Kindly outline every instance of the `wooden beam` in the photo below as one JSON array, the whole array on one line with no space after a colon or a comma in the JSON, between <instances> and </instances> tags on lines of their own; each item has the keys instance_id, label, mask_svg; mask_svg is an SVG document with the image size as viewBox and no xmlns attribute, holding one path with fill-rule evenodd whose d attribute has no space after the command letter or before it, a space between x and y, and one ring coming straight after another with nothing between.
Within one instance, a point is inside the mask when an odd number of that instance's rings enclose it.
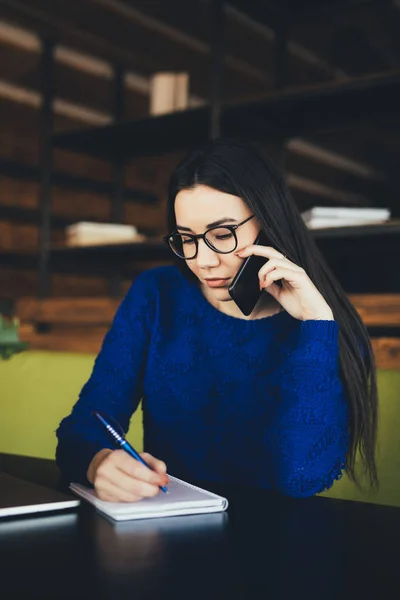
<instances>
[{"instance_id":1,"label":"wooden beam","mask_svg":"<svg viewBox=\"0 0 400 600\"><path fill-rule=\"evenodd\" d=\"M400 338L377 338L371 340L377 368L381 369L396 370L400 370Z\"/></svg>"},{"instance_id":2,"label":"wooden beam","mask_svg":"<svg viewBox=\"0 0 400 600\"><path fill-rule=\"evenodd\" d=\"M340 171L349 173L355 176L365 179L381 179L385 176L378 172L374 167L362 162L317 145L301 138L291 138L286 145L287 150L294 153L308 158L318 163L324 164Z\"/></svg>"},{"instance_id":3,"label":"wooden beam","mask_svg":"<svg viewBox=\"0 0 400 600\"><path fill-rule=\"evenodd\" d=\"M44 322L52 324L58 323L89 324L106 324L111 323L121 300L106 297L54 298L48 298L41 300L31 297L17 299L15 313L21 321L34 322ZM348 297L357 310L366 326L396 327L400 326L400 294L355 294Z\"/></svg>"},{"instance_id":4,"label":"wooden beam","mask_svg":"<svg viewBox=\"0 0 400 600\"><path fill-rule=\"evenodd\" d=\"M47 298L42 300L32 297L20 298L15 304L14 313L21 321L20 336L22 341L27 341L32 349L94 353L99 351L103 339L113 320L122 299L115 299L104 297L60 298ZM353 295L349 297L367 326L398 327L400 323L400 295ZM371 339L377 367L381 369L400 369L400 338L380 337ZM40 324L49 326L42 334L37 330Z\"/></svg>"},{"instance_id":5,"label":"wooden beam","mask_svg":"<svg viewBox=\"0 0 400 600\"><path fill-rule=\"evenodd\" d=\"M110 115L106 114L85 106L81 106L61 98L55 98L52 104L52 107L55 114L77 121L80 121L86 124L97 125L106 125L111 123L111 119ZM0 98L13 101L37 109L41 107L42 98L39 92L0 79Z\"/></svg>"},{"instance_id":6,"label":"wooden beam","mask_svg":"<svg viewBox=\"0 0 400 600\"><path fill-rule=\"evenodd\" d=\"M302 176L294 173L288 173L286 177L287 185L291 188L298 189L318 198L327 198L334 201L337 204L343 204L346 206L366 206L371 204L371 200L363 195L349 192L345 190L329 186L321 182L311 179Z\"/></svg>"},{"instance_id":7,"label":"wooden beam","mask_svg":"<svg viewBox=\"0 0 400 600\"><path fill-rule=\"evenodd\" d=\"M42 300L33 297L17 299L15 306L15 314L21 321L33 324L42 323L53 325L67 324L74 325L110 325L121 300L107 297L83 298L46 298Z\"/></svg>"},{"instance_id":8,"label":"wooden beam","mask_svg":"<svg viewBox=\"0 0 400 600\"><path fill-rule=\"evenodd\" d=\"M348 195L349 202L353 203L351 199L354 196L358 201L365 202L366 206L370 201L374 206L390 208L398 202L398 196L395 192L386 178L363 177L349 172L346 168L341 169L329 164L330 163L311 159L307 156L289 151L286 155L286 167L287 171L307 180L311 180L321 185L328 191L332 190L332 194L325 194L316 193L321 198L328 198L332 197L333 201L337 195L340 204L340 198L345 196L341 193L343 192ZM298 185L295 189L301 189ZM303 191L308 191L305 187Z\"/></svg>"},{"instance_id":9,"label":"wooden beam","mask_svg":"<svg viewBox=\"0 0 400 600\"><path fill-rule=\"evenodd\" d=\"M76 327L72 328L60 327L46 333L39 333L31 324L21 324L19 332L21 341L27 342L30 349L52 351L72 352L77 353L97 354L100 350L103 339L107 331L107 327Z\"/></svg>"},{"instance_id":10,"label":"wooden beam","mask_svg":"<svg viewBox=\"0 0 400 600\"><path fill-rule=\"evenodd\" d=\"M362 319L366 326L375 327L396 327L400 326L400 294L377 294L373 295L365 294L356 294L349 297Z\"/></svg>"}]
</instances>

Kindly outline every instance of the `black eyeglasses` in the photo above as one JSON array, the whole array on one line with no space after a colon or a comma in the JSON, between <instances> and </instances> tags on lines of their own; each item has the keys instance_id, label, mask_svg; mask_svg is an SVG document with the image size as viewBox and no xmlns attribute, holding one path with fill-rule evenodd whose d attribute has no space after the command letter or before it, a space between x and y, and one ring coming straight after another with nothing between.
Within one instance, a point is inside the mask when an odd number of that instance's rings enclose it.
<instances>
[{"instance_id":1,"label":"black eyeglasses","mask_svg":"<svg viewBox=\"0 0 400 600\"><path fill-rule=\"evenodd\" d=\"M198 234L180 233L176 231L162 238L169 246L174 253L180 258L186 260L191 260L197 257L198 249L198 240L203 239L205 243L209 248L218 253L225 254L233 252L237 247L238 243L236 234L236 230L242 225L252 219L255 215L252 215L240 223L232 225L216 226L207 230L202 234Z\"/></svg>"}]
</instances>

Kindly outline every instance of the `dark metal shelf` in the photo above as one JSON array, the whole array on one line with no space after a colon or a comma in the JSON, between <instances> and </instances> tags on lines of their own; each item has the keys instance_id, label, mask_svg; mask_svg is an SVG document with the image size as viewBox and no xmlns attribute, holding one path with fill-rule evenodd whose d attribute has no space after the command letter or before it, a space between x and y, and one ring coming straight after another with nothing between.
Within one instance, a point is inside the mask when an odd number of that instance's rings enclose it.
<instances>
[{"instance_id":1,"label":"dark metal shelf","mask_svg":"<svg viewBox=\"0 0 400 600\"><path fill-rule=\"evenodd\" d=\"M84 274L88 276L108 276L116 271L125 277L133 277L137 272L136 261L168 261L173 259L171 252L165 243L153 242L149 243L113 244L97 246L73 247L54 247L49 252L49 263L51 272L74 274ZM39 264L39 254L37 250L5 251L0 251L0 265L7 268L18 269L37 269Z\"/></svg>"},{"instance_id":2,"label":"dark metal shelf","mask_svg":"<svg viewBox=\"0 0 400 600\"><path fill-rule=\"evenodd\" d=\"M0 205L0 220L7 220L36 225L40 225L41 221L41 215L39 209L8 205ZM52 226L57 229L64 228L72 223L75 219L57 215L52 215Z\"/></svg>"},{"instance_id":3,"label":"dark metal shelf","mask_svg":"<svg viewBox=\"0 0 400 600\"><path fill-rule=\"evenodd\" d=\"M94 246L64 246L54 247L50 250L51 258L57 260L65 258L77 260L104 257L115 259L116 257L120 258L127 257L138 260L154 260L167 258L171 256L171 252L165 242L157 240L155 241L105 244Z\"/></svg>"},{"instance_id":4,"label":"dark metal shelf","mask_svg":"<svg viewBox=\"0 0 400 600\"><path fill-rule=\"evenodd\" d=\"M40 225L41 219L41 215L39 209L8 205L0 205L0 220L9 220L29 224ZM111 220L95 218L95 220L90 215L77 218L77 217L58 215L53 213L51 217L51 227L57 229L64 229L68 226L78 222L79 221L88 221L98 223L109 223ZM155 234L155 229L140 227L141 234L142 233L149 236Z\"/></svg>"},{"instance_id":5,"label":"dark metal shelf","mask_svg":"<svg viewBox=\"0 0 400 600\"><path fill-rule=\"evenodd\" d=\"M151 240L143 243L138 242L92 246L79 246L73 247L63 246L51 248L49 256L51 272L78 273L90 275L107 276L117 273L126 278L134 277L138 271L137 261L173 261L173 255L165 242Z\"/></svg>"},{"instance_id":6,"label":"dark metal shelf","mask_svg":"<svg viewBox=\"0 0 400 600\"><path fill-rule=\"evenodd\" d=\"M144 260L163 259L173 255L165 242L157 238L142 242L130 242L106 244L87 246L69 246L63 245L50 247L50 256L57 259L70 258L79 259L102 256L108 256L113 258L128 254L131 258ZM393 220L385 223L366 225L339 227L309 230L316 241L325 239L340 240L346 239L351 242L352 238L369 238L379 236L392 236L400 233L400 220ZM2 258L9 255L21 256L35 256L36 251L0 251Z\"/></svg>"},{"instance_id":7,"label":"dark metal shelf","mask_svg":"<svg viewBox=\"0 0 400 600\"><path fill-rule=\"evenodd\" d=\"M31 250L33 251L25 250L18 251L10 250L2 250L0 247L0 266L15 269L37 269L39 262L39 255L37 251Z\"/></svg>"},{"instance_id":8,"label":"dark metal shelf","mask_svg":"<svg viewBox=\"0 0 400 600\"><path fill-rule=\"evenodd\" d=\"M393 268L392 257L400 255L400 220L383 224L364 226L315 230L311 232L327 263L341 284L348 293L400 293L400 271ZM138 272L137 261L160 261L173 264L174 257L165 242L156 239L141 243L130 243L77 247L53 247L49 253L51 272L93 275L108 275L117 273L127 278L133 278ZM38 263L38 252L0 252L1 265L15 268L35 268Z\"/></svg>"},{"instance_id":9,"label":"dark metal shelf","mask_svg":"<svg viewBox=\"0 0 400 600\"><path fill-rule=\"evenodd\" d=\"M288 137L338 127L355 125L360 123L385 122L400 118L400 70L395 70L384 74L354 78L340 82L332 82L279 92L273 92L261 99L235 105L225 105L221 112L221 135L234 136L244 135L265 140L267 136ZM52 138L54 146L110 160L159 155L189 148L207 140L211 111L209 107L201 108L133 121L128 121L104 127L56 135Z\"/></svg>"},{"instance_id":10,"label":"dark metal shelf","mask_svg":"<svg viewBox=\"0 0 400 600\"><path fill-rule=\"evenodd\" d=\"M54 185L67 189L87 191L112 197L115 187L113 183L109 182L94 180L66 173L55 171L51 176ZM20 163L5 159L0 159L0 174L19 180L31 181L35 181L39 182L41 177L41 171L38 166ZM130 188L123 189L123 198L127 201L137 202L147 204L156 204L159 200L156 195L142 189Z\"/></svg>"},{"instance_id":11,"label":"dark metal shelf","mask_svg":"<svg viewBox=\"0 0 400 600\"><path fill-rule=\"evenodd\" d=\"M369 237L393 235L400 233L400 220L394 220L383 223L360 225L346 226L327 228L316 229L310 231L315 239L336 238L334 239L345 238Z\"/></svg>"}]
</instances>

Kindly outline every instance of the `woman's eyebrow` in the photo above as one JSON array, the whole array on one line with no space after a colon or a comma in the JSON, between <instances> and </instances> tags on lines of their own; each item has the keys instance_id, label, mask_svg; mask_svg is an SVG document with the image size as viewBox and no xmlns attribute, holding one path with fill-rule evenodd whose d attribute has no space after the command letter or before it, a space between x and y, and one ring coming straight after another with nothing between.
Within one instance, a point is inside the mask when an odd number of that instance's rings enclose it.
<instances>
[{"instance_id":1,"label":"woman's eyebrow","mask_svg":"<svg viewBox=\"0 0 400 600\"><path fill-rule=\"evenodd\" d=\"M207 225L206 224L206 228L210 228L218 226L222 224L226 224L228 222L237 222L237 220L233 218L229 217L225 217L221 219L218 219L220 220L214 222ZM177 224L176 226L177 228L185 231L192 232L193 230L187 227L181 226Z\"/></svg>"}]
</instances>

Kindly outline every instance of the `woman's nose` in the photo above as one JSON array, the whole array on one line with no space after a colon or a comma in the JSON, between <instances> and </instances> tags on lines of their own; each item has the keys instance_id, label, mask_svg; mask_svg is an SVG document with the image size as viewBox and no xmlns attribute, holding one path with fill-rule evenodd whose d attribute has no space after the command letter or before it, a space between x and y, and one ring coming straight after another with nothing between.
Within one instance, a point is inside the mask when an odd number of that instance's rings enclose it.
<instances>
[{"instance_id":1,"label":"woman's nose","mask_svg":"<svg viewBox=\"0 0 400 600\"><path fill-rule=\"evenodd\" d=\"M217 252L208 247L204 240L200 239L198 245L197 262L199 267L205 268L219 265L219 257Z\"/></svg>"}]
</instances>

